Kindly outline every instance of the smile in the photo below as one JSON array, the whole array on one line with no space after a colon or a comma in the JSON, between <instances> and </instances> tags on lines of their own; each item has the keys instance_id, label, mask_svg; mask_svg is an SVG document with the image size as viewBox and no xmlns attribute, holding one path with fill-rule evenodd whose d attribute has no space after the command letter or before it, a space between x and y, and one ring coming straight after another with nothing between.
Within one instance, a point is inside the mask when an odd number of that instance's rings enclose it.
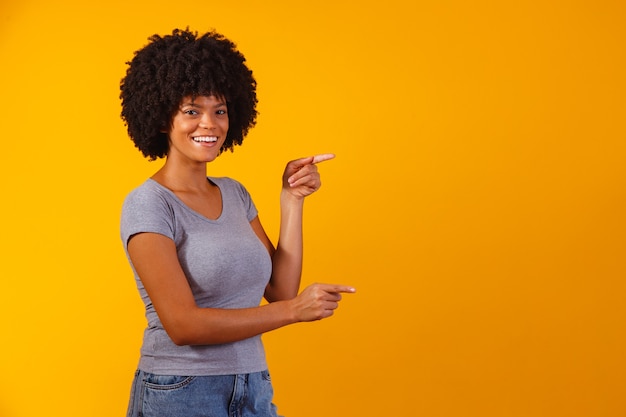
<instances>
[{"instance_id":1,"label":"smile","mask_svg":"<svg viewBox=\"0 0 626 417\"><path fill-rule=\"evenodd\" d=\"M196 142L207 143L212 143L217 142L217 137L213 136L197 136L199 137L195 137L191 138Z\"/></svg>"}]
</instances>

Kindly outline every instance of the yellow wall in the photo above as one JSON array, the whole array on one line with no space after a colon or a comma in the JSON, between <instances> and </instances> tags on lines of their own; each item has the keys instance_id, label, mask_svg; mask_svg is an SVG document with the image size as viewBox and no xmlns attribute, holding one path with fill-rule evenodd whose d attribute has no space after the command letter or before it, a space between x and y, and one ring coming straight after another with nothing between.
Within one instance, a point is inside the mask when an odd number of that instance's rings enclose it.
<instances>
[{"instance_id":1,"label":"yellow wall","mask_svg":"<svg viewBox=\"0 0 626 417\"><path fill-rule=\"evenodd\" d=\"M119 116L118 84L133 51L144 45L149 35L187 26L202 31L213 27L239 43L259 82L260 119L244 146L214 162L210 174L234 176L250 188L269 234L276 236L279 177L286 160L318 152L335 152L338 159L321 165L324 187L307 204L305 282L324 281L354 284L359 294L347 296L338 314L327 321L283 329L265 336L279 410L288 416L612 417L626 415L625 256L626 214L626 7L624 1L369 1L263 2L79 1L7 0L0 7L1 102L3 220L1 246L0 331L0 416L123 416L144 323L141 306L118 236L118 215L123 197L161 165L145 161L128 139Z\"/></svg>"}]
</instances>

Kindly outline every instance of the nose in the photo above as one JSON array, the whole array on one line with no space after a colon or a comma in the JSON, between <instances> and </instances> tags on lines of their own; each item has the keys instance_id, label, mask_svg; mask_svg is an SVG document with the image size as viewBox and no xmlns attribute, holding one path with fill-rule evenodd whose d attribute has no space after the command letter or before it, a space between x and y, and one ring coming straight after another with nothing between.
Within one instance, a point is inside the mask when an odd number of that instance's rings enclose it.
<instances>
[{"instance_id":1,"label":"nose","mask_svg":"<svg viewBox=\"0 0 626 417\"><path fill-rule=\"evenodd\" d=\"M200 127L208 129L214 129L216 126L216 122L215 115L214 115L209 112L205 112L202 116L201 120L200 121Z\"/></svg>"}]
</instances>

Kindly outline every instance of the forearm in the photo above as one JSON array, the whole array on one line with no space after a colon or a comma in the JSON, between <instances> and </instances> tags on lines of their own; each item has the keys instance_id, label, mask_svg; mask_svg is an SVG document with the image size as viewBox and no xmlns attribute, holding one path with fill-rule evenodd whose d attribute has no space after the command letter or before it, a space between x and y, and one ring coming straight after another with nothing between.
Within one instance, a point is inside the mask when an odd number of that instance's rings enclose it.
<instances>
[{"instance_id":1,"label":"forearm","mask_svg":"<svg viewBox=\"0 0 626 417\"><path fill-rule=\"evenodd\" d=\"M279 301L258 307L242 309L219 309L199 308L194 305L190 309L177 303L173 309L165 311L176 313L174 316L163 311L162 323L167 323L166 330L174 342L179 345L196 345L219 344L239 341L294 323L320 320L331 316L341 300L341 293L351 293L355 292L354 288L348 286L331 284L314 284L307 287L296 297L290 300Z\"/></svg>"},{"instance_id":2,"label":"forearm","mask_svg":"<svg viewBox=\"0 0 626 417\"><path fill-rule=\"evenodd\" d=\"M304 198L295 197L287 192L281 191L281 216L279 238L276 250L272 256L273 270L272 276L266 292L266 298L270 301L284 300L295 297L299 291L302 270L303 250L303 212Z\"/></svg>"},{"instance_id":3,"label":"forearm","mask_svg":"<svg viewBox=\"0 0 626 417\"><path fill-rule=\"evenodd\" d=\"M252 308L236 309L221 309L193 307L175 312L176 316L165 317L162 321L170 338L178 345L199 345L222 344L243 340L299 321L289 302L283 301Z\"/></svg>"}]
</instances>

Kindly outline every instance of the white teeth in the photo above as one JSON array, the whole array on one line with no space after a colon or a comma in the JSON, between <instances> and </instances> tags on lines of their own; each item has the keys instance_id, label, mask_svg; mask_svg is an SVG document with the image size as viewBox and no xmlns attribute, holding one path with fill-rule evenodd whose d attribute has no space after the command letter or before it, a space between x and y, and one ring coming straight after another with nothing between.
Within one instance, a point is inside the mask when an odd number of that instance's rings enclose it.
<instances>
[{"instance_id":1,"label":"white teeth","mask_svg":"<svg viewBox=\"0 0 626 417\"><path fill-rule=\"evenodd\" d=\"M196 142L215 142L217 141L217 137L211 136L203 136L199 137L193 137L193 140Z\"/></svg>"}]
</instances>

